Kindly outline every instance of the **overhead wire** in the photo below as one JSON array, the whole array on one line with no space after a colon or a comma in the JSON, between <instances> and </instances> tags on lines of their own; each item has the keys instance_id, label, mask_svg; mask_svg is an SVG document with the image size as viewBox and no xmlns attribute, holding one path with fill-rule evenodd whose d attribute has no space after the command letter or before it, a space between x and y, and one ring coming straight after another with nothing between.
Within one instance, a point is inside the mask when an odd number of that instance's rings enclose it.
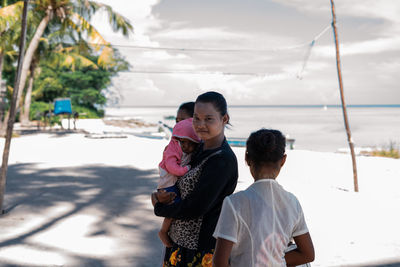
<instances>
[{"instance_id":1,"label":"overhead wire","mask_svg":"<svg viewBox=\"0 0 400 267\"><path fill-rule=\"evenodd\" d=\"M304 57L301 69L297 74L289 75L287 76L296 77L299 79L303 79L303 74L305 70L311 54L312 49L319 38L325 34L331 27L331 23L314 37L311 42L307 42L293 45L273 48L255 49L233 49L203 48L195 48L173 47L142 46L136 45L112 44L112 46L116 47L137 49L144 50L161 50L166 51L189 52L200 52L223 53L251 53L255 52L259 53L266 52L275 52L288 50L292 50L309 46ZM270 74L258 72L233 72L211 71L202 71L180 70L155 70L137 69L129 71L124 72L127 73L162 74L191 74L208 75L212 74L219 75L250 76L277 76L274 74Z\"/></svg>"},{"instance_id":2,"label":"overhead wire","mask_svg":"<svg viewBox=\"0 0 400 267\"><path fill-rule=\"evenodd\" d=\"M323 34L329 30L332 26L330 23L325 29L316 36L314 38L310 44L308 49L303 60L303 62L302 67L297 75L297 78L301 80L303 77L303 73L309 60L311 53L311 51L314 46L316 42Z\"/></svg>"}]
</instances>

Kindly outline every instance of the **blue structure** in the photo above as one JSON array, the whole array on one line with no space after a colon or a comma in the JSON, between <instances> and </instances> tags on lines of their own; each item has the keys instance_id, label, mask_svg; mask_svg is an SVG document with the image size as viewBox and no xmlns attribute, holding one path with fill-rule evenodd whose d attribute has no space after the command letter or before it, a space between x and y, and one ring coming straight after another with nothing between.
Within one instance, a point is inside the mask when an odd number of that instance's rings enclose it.
<instances>
[{"instance_id":1,"label":"blue structure","mask_svg":"<svg viewBox=\"0 0 400 267\"><path fill-rule=\"evenodd\" d=\"M72 114L72 110L71 101L69 98L66 98L62 99L55 99L54 106L54 113L55 115L64 114Z\"/></svg>"}]
</instances>

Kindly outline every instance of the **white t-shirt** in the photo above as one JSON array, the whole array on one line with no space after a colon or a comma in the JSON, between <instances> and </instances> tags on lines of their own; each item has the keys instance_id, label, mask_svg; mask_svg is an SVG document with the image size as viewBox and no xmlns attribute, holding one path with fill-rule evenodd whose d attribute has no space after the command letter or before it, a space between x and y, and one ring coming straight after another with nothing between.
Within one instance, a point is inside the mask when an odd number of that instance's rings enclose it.
<instances>
[{"instance_id":1,"label":"white t-shirt","mask_svg":"<svg viewBox=\"0 0 400 267\"><path fill-rule=\"evenodd\" d=\"M302 209L298 200L293 194L284 190L282 186L272 179L263 179L257 181L244 191L239 192L225 198L223 204L221 213L213 236L216 238L222 238L234 242L230 258L230 263L232 267L238 266L242 267L281 266L287 266L284 258L285 250L291 238L308 232Z\"/></svg>"}]
</instances>

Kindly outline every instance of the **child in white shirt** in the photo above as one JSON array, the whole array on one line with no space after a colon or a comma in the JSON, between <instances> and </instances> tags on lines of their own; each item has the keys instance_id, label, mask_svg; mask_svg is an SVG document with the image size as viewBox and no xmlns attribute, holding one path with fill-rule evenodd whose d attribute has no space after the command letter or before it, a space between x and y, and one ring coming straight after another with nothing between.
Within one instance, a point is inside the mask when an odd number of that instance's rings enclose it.
<instances>
[{"instance_id":1,"label":"child in white shirt","mask_svg":"<svg viewBox=\"0 0 400 267\"><path fill-rule=\"evenodd\" d=\"M286 160L285 147L285 138L280 131L262 129L251 134L246 143L246 154L245 158L255 182L244 191L239 192L225 198L214 236L217 240L213 261L213 266L217 267L224 266L244 266L248 267L263 266L293 266L303 264L314 260L314 250L312 241L305 221L303 212L299 202L293 194L284 190L282 186L275 180ZM287 252L287 246L293 238L298 248Z\"/></svg>"}]
</instances>

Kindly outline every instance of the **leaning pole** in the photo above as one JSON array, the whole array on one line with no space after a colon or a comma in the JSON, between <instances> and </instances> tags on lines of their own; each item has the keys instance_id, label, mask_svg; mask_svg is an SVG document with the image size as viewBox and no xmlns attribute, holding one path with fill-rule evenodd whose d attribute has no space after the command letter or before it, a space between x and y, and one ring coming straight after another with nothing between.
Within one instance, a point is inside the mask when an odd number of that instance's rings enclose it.
<instances>
[{"instance_id":1,"label":"leaning pole","mask_svg":"<svg viewBox=\"0 0 400 267\"><path fill-rule=\"evenodd\" d=\"M27 20L28 4L29 0L24 0L24 5L21 23L21 34L19 46L19 53L17 70L17 74L15 80L13 93L11 103L10 102L9 118L7 123L7 127L4 147L3 152L2 162L0 176L0 214L4 214L3 205L5 191L7 170L8 166L9 151L11 142L14 123L16 115L16 106L19 86L23 61L25 50Z\"/></svg>"},{"instance_id":2,"label":"leaning pole","mask_svg":"<svg viewBox=\"0 0 400 267\"><path fill-rule=\"evenodd\" d=\"M358 186L357 170L353 139L352 138L348 119L346 106L344 96L343 87L343 83L342 79L340 59L339 46L338 36L336 27L336 23L335 6L333 0L330 0L331 4L332 16L333 20L332 21L332 25L333 29L336 48L336 59L338 76L340 92L342 106L344 121L345 126L349 145L351 153L353 170L354 184L354 191L357 192L359 191Z\"/></svg>"}]
</instances>

